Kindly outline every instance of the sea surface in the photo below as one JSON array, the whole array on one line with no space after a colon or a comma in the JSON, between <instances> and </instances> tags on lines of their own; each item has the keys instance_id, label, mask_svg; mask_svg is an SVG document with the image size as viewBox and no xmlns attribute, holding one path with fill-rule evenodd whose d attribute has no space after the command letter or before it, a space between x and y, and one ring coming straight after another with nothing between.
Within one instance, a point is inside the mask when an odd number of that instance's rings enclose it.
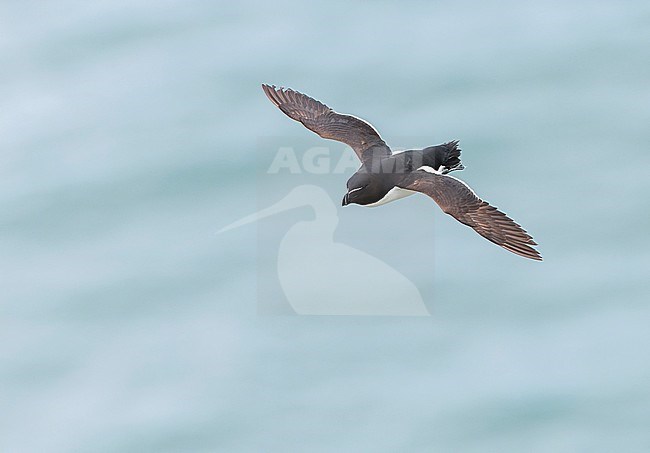
<instances>
[{"instance_id":1,"label":"sea surface","mask_svg":"<svg viewBox=\"0 0 650 453\"><path fill-rule=\"evenodd\" d=\"M235 2L213 1L5 1L0 7L0 452L612 452L650 452L650 3L646 1ZM345 145L323 140L284 116L263 95L261 83L289 86L314 96L336 109L368 119L395 149L422 147L459 138L466 170L455 174L529 230L545 259L541 264L507 253L442 213L428 197L417 195L374 209L339 205L355 163ZM388 295L393 308L414 302L420 313L329 313L333 306L362 307L376 299L368 294ZM226 231L220 229L283 200L283 211ZM270 171L280 152L283 168Z\"/></svg>"}]
</instances>

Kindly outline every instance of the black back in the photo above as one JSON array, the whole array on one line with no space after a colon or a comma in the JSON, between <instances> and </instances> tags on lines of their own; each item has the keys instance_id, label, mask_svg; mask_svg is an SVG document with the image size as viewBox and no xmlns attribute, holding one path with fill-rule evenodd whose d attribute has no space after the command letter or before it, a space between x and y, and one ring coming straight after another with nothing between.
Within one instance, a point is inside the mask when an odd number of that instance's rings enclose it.
<instances>
[{"instance_id":1,"label":"black back","mask_svg":"<svg viewBox=\"0 0 650 453\"><path fill-rule=\"evenodd\" d=\"M429 147L419 150L409 150L388 156L383 156L379 153L364 162L360 169L347 182L348 192L353 192L345 199L345 203L351 202L363 205L375 203L380 200L393 188L401 183L406 175L423 166L428 166L437 171L443 166L446 168L445 173L455 170L461 170L463 167L460 161L460 151L457 140L443 144Z\"/></svg>"}]
</instances>

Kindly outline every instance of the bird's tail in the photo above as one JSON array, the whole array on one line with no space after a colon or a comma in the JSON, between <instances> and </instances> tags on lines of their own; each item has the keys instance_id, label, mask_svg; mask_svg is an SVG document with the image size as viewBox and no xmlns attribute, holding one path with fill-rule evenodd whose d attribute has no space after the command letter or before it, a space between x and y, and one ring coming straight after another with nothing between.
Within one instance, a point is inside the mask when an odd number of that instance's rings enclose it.
<instances>
[{"instance_id":1,"label":"bird's tail","mask_svg":"<svg viewBox=\"0 0 650 453\"><path fill-rule=\"evenodd\" d=\"M455 140L443 144L429 147L423 149L424 159L425 165L431 166L438 171L443 167L442 172L444 174L457 170L462 170L465 168L460 160L460 156L461 150L458 146L459 140Z\"/></svg>"}]
</instances>

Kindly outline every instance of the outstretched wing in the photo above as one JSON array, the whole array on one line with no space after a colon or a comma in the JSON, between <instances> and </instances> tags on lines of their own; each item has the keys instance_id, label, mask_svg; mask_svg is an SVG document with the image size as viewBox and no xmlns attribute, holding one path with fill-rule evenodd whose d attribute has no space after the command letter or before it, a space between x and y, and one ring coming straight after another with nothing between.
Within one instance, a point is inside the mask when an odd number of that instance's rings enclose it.
<instances>
[{"instance_id":1,"label":"outstretched wing","mask_svg":"<svg viewBox=\"0 0 650 453\"><path fill-rule=\"evenodd\" d=\"M363 162L371 158L373 154L378 157L391 154L390 149L371 125L359 118L349 115L337 113L322 103L303 94L287 88L278 88L264 84L262 88L269 99L283 112L291 118L302 123L306 127L316 133L323 138L336 140L349 145L355 152L359 158Z\"/></svg>"},{"instance_id":2,"label":"outstretched wing","mask_svg":"<svg viewBox=\"0 0 650 453\"><path fill-rule=\"evenodd\" d=\"M433 199L444 212L452 216L462 223L471 227L481 236L515 254L535 260L542 260L540 253L532 247L536 245L531 236L524 229L505 214L481 199L463 182L451 176L432 173L419 170L408 174L399 186L403 188L424 193Z\"/></svg>"}]
</instances>

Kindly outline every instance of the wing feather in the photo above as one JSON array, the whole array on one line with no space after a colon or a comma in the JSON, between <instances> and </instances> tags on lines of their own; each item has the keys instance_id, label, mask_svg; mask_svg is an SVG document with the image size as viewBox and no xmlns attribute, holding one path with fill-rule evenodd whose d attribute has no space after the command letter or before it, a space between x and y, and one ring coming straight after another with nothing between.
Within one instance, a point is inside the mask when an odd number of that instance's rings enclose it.
<instances>
[{"instance_id":1,"label":"wing feather","mask_svg":"<svg viewBox=\"0 0 650 453\"><path fill-rule=\"evenodd\" d=\"M464 224L471 227L481 236L511 252L524 257L541 261L543 257L532 247L537 245L532 238L523 228L504 213L477 196L472 189L463 182L449 175L441 175L420 170L407 175L400 187L424 193L430 197L439 205L442 210Z\"/></svg>"},{"instance_id":2,"label":"wing feather","mask_svg":"<svg viewBox=\"0 0 650 453\"><path fill-rule=\"evenodd\" d=\"M372 157L383 157L391 154L390 149L381 138L373 126L361 119L351 115L337 113L324 104L302 93L286 88L278 88L263 84L263 90L271 102L277 106L281 111L291 118L302 123L306 127L326 139L331 139L345 143L353 149L363 163Z\"/></svg>"}]
</instances>

